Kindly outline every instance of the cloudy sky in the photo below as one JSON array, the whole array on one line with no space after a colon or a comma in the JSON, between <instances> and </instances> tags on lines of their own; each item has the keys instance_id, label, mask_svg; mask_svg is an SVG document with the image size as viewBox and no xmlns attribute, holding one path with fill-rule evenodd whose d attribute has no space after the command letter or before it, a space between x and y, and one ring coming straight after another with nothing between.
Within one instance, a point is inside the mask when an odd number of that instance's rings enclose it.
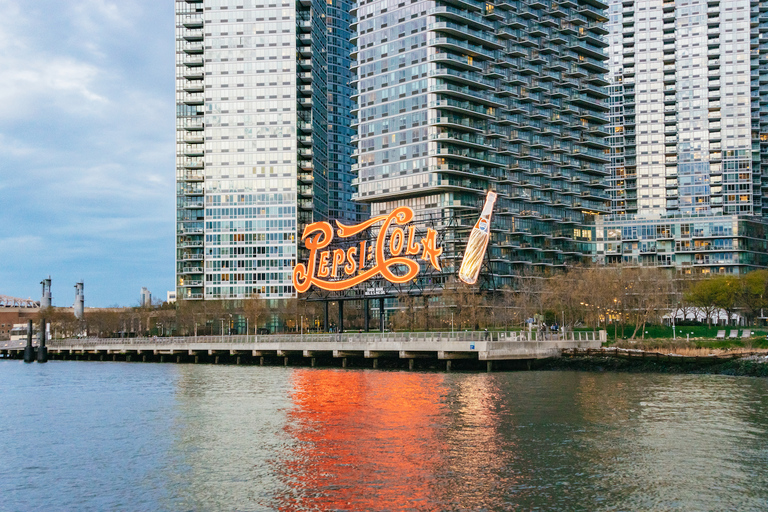
<instances>
[{"instance_id":1,"label":"cloudy sky","mask_svg":"<svg viewBox=\"0 0 768 512\"><path fill-rule=\"evenodd\" d=\"M170 0L71 0L0 0L0 104L5 105L0 111L0 294L39 299L39 280L52 275L54 305L65 306L73 304L75 282L84 278L86 306L137 305L140 287L147 286L159 298L174 287L174 2Z\"/></svg>"}]
</instances>

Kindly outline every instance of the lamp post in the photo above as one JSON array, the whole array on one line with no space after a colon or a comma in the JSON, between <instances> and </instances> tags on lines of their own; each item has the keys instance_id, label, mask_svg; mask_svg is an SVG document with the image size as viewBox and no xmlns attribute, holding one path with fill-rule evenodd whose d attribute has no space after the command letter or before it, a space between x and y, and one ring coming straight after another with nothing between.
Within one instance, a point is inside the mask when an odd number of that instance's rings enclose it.
<instances>
[{"instance_id":1,"label":"lamp post","mask_svg":"<svg viewBox=\"0 0 768 512\"><path fill-rule=\"evenodd\" d=\"M675 323L676 311L677 310L673 311L672 319L673 335L673 340L676 340L676 327Z\"/></svg>"}]
</instances>

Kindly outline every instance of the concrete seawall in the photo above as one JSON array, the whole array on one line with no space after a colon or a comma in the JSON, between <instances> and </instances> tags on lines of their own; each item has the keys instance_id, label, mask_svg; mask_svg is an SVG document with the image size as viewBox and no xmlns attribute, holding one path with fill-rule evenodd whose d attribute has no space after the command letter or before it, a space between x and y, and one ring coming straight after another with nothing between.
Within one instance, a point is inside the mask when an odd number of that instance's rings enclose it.
<instances>
[{"instance_id":1,"label":"concrete seawall","mask_svg":"<svg viewBox=\"0 0 768 512\"><path fill-rule=\"evenodd\" d=\"M541 359L560 356L564 349L597 349L605 339L605 331L539 335L525 332L464 332L449 333L361 333L294 335L180 337L160 338L96 338L53 340L48 343L49 358L54 359L66 359L217 363L254 364L274 363L315 365L317 361L339 360L345 368L348 361L372 360L370 364L376 369L380 360L408 360L408 368L417 367L416 360L446 361L446 370L451 370L451 361L466 361L487 362L487 369L493 368L491 362ZM15 347L0 347L0 356L16 358L20 349Z\"/></svg>"}]
</instances>

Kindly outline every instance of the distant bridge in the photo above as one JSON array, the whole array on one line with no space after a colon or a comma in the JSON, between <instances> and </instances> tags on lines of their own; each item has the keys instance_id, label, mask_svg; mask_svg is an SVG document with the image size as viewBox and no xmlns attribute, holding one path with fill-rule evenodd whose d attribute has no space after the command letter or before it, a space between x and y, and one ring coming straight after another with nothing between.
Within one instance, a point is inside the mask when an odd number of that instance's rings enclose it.
<instances>
[{"instance_id":1,"label":"distant bridge","mask_svg":"<svg viewBox=\"0 0 768 512\"><path fill-rule=\"evenodd\" d=\"M314 366L318 363L328 365L379 367L379 360L386 361L389 367L407 363L409 368L420 367L433 367L439 362L444 362L447 370L451 369L452 361L456 361L459 367L477 369L484 361L489 372L493 362L540 359L560 356L564 350L581 349L598 349L606 339L606 331L556 333L463 331L458 332L386 333L351 333L337 334L179 337L157 338L95 338L51 340L47 343L49 359L63 359L195 363L274 364ZM16 346L0 346L0 356L18 358L24 347L22 343Z\"/></svg>"},{"instance_id":2,"label":"distant bridge","mask_svg":"<svg viewBox=\"0 0 768 512\"><path fill-rule=\"evenodd\" d=\"M7 296L5 295L0 295L0 308L7 307L32 308L36 309L40 307L39 301L35 301L31 299L25 299Z\"/></svg>"}]
</instances>

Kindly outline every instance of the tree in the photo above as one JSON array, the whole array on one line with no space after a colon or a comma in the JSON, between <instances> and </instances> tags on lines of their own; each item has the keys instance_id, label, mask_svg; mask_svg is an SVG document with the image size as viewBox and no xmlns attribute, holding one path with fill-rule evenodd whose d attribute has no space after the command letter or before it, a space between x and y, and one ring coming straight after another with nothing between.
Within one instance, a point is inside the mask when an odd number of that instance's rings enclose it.
<instances>
[{"instance_id":1,"label":"tree","mask_svg":"<svg viewBox=\"0 0 768 512\"><path fill-rule=\"evenodd\" d=\"M248 321L249 329L253 329L254 334L258 332L258 328L259 322L268 316L269 308L265 299L261 298L258 293L255 293L243 301L242 310L243 314Z\"/></svg>"},{"instance_id":2,"label":"tree","mask_svg":"<svg viewBox=\"0 0 768 512\"><path fill-rule=\"evenodd\" d=\"M719 308L718 303L721 292L721 285L717 280L704 278L697 281L693 282L685 296L688 301L705 313L708 327L711 327L711 318L714 312Z\"/></svg>"},{"instance_id":3,"label":"tree","mask_svg":"<svg viewBox=\"0 0 768 512\"><path fill-rule=\"evenodd\" d=\"M639 330L643 339L644 337L646 324L659 322L662 311L669 310L672 294L671 282L663 269L650 267L623 269L621 273L621 279L625 284L625 292L623 300L625 311L630 315L635 327L631 338L634 340Z\"/></svg>"},{"instance_id":4,"label":"tree","mask_svg":"<svg viewBox=\"0 0 768 512\"><path fill-rule=\"evenodd\" d=\"M751 322L764 308L768 307L768 270L757 270L744 275L740 280L740 287L737 299L738 306L742 308L746 318Z\"/></svg>"},{"instance_id":5,"label":"tree","mask_svg":"<svg viewBox=\"0 0 768 512\"><path fill-rule=\"evenodd\" d=\"M717 276L711 280L720 288L716 296L715 305L719 308L725 310L727 314L728 324L734 316L737 305L739 294L741 290L741 284L739 278L735 276Z\"/></svg>"},{"instance_id":6,"label":"tree","mask_svg":"<svg viewBox=\"0 0 768 512\"><path fill-rule=\"evenodd\" d=\"M177 300L176 307L176 325L178 330L182 333L187 335L194 334L210 334L206 332L207 321L206 308L206 301L190 300Z\"/></svg>"},{"instance_id":7,"label":"tree","mask_svg":"<svg viewBox=\"0 0 768 512\"><path fill-rule=\"evenodd\" d=\"M513 310L513 319L517 320L520 325L523 325L527 319L532 318L534 314L543 313L545 306L545 300L547 281L540 272L529 270L521 273L514 281L514 289L511 295L510 300Z\"/></svg>"},{"instance_id":8,"label":"tree","mask_svg":"<svg viewBox=\"0 0 768 512\"><path fill-rule=\"evenodd\" d=\"M122 320L119 312L115 310L105 309L98 309L85 312L85 318L87 327L88 335L95 335L99 337L110 337L120 332L122 325Z\"/></svg>"}]
</instances>

